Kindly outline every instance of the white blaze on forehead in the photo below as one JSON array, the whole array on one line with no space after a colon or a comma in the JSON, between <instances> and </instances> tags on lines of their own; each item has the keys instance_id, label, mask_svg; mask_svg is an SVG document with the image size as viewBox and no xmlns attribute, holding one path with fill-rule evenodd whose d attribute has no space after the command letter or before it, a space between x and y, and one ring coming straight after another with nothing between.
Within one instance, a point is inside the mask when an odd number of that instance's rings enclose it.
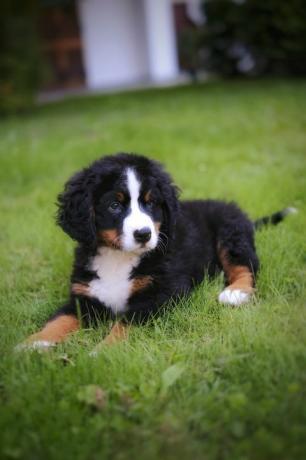
<instances>
[{"instance_id":1,"label":"white blaze on forehead","mask_svg":"<svg viewBox=\"0 0 306 460\"><path fill-rule=\"evenodd\" d=\"M133 204L135 209L135 205L138 206L138 201L140 193L140 189L141 185L137 178L136 177L135 173L130 167L127 171L127 182L128 190L130 194L131 202L131 208Z\"/></svg>"},{"instance_id":2,"label":"white blaze on forehead","mask_svg":"<svg viewBox=\"0 0 306 460\"><path fill-rule=\"evenodd\" d=\"M141 184L137 177L135 172L132 168L128 168L126 172L127 186L130 197L130 212L123 222L123 236L122 240L124 249L128 251L132 251L140 248L140 244L135 241L134 236L134 232L143 228L146 227L150 228L152 236L150 240L146 245L145 250L156 248L158 238L153 221L149 215L141 210L139 202Z\"/></svg>"}]
</instances>

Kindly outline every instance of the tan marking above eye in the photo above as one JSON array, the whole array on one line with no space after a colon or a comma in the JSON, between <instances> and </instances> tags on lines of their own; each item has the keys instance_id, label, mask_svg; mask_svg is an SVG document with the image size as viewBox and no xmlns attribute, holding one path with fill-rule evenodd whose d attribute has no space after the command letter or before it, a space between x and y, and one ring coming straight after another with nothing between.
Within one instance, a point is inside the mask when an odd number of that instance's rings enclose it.
<instances>
[{"instance_id":1,"label":"tan marking above eye","mask_svg":"<svg viewBox=\"0 0 306 460\"><path fill-rule=\"evenodd\" d=\"M151 190L147 191L144 195L144 202L148 203L150 201L151 197Z\"/></svg>"},{"instance_id":2,"label":"tan marking above eye","mask_svg":"<svg viewBox=\"0 0 306 460\"><path fill-rule=\"evenodd\" d=\"M227 288L231 290L239 289L245 292L250 293L254 292L254 278L252 273L247 266L237 265L231 264L228 259L228 255L225 249L221 249L219 253L220 260L226 277L228 282Z\"/></svg>"},{"instance_id":3,"label":"tan marking above eye","mask_svg":"<svg viewBox=\"0 0 306 460\"><path fill-rule=\"evenodd\" d=\"M103 230L98 233L98 235L101 240L106 246L111 247L118 249L120 249L120 240L118 232L116 229L110 229L106 230Z\"/></svg>"},{"instance_id":4,"label":"tan marking above eye","mask_svg":"<svg viewBox=\"0 0 306 460\"><path fill-rule=\"evenodd\" d=\"M122 203L124 202L125 198L124 194L121 192L117 192L116 197L119 202Z\"/></svg>"}]
</instances>

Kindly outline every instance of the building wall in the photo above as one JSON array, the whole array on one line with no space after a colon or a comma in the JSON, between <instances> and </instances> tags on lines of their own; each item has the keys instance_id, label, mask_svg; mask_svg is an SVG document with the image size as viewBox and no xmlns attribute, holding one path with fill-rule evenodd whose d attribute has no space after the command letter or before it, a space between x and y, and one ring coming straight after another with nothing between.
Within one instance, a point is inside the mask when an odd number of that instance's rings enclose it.
<instances>
[{"instance_id":1,"label":"building wall","mask_svg":"<svg viewBox=\"0 0 306 460\"><path fill-rule=\"evenodd\" d=\"M150 76L152 81L159 82L163 82L170 81L177 78L179 71L178 67L177 50L173 9L172 0L144 0L145 12L145 20L147 39Z\"/></svg>"},{"instance_id":2,"label":"building wall","mask_svg":"<svg viewBox=\"0 0 306 460\"><path fill-rule=\"evenodd\" d=\"M109 87L137 83L147 78L149 74L149 69L143 4L143 0L78 0L78 5L83 45L83 56L86 73L86 83L89 88Z\"/></svg>"}]
</instances>

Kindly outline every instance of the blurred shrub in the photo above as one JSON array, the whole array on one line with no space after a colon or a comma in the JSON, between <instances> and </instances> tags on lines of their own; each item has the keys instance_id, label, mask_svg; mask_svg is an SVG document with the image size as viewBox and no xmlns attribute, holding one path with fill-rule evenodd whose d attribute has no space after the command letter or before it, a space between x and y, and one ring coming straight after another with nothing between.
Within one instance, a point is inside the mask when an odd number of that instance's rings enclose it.
<instances>
[{"instance_id":1,"label":"blurred shrub","mask_svg":"<svg viewBox=\"0 0 306 460\"><path fill-rule=\"evenodd\" d=\"M42 75L42 68L39 47L39 41L37 27L37 20L38 6L36 0L2 0L1 5L0 28L0 114L15 113L27 109L33 105L34 101L34 97L40 82Z\"/></svg>"},{"instance_id":2,"label":"blurred shrub","mask_svg":"<svg viewBox=\"0 0 306 460\"><path fill-rule=\"evenodd\" d=\"M197 76L197 70L200 68L201 64L199 52L201 45L201 31L195 28L186 28L178 33L178 46L179 54L180 68L185 70L189 72L192 78L196 80Z\"/></svg>"},{"instance_id":3,"label":"blurred shrub","mask_svg":"<svg viewBox=\"0 0 306 460\"><path fill-rule=\"evenodd\" d=\"M202 31L201 43L202 55L202 63L206 69L228 76L241 75L252 75L256 76L268 74L275 75L306 75L306 0L204 0L203 5L206 21Z\"/></svg>"}]
</instances>

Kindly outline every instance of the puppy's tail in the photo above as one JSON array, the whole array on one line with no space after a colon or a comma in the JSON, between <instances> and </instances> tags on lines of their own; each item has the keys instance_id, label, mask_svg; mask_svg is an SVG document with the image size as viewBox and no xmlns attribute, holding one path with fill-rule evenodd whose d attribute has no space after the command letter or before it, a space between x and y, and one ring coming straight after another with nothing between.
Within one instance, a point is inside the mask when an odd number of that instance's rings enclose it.
<instances>
[{"instance_id":1,"label":"puppy's tail","mask_svg":"<svg viewBox=\"0 0 306 460\"><path fill-rule=\"evenodd\" d=\"M255 230L258 230L266 226L271 225L276 225L282 221L287 215L297 213L298 211L296 208L292 207L288 207L284 209L273 214L269 216L265 216L256 220L253 222Z\"/></svg>"}]
</instances>

